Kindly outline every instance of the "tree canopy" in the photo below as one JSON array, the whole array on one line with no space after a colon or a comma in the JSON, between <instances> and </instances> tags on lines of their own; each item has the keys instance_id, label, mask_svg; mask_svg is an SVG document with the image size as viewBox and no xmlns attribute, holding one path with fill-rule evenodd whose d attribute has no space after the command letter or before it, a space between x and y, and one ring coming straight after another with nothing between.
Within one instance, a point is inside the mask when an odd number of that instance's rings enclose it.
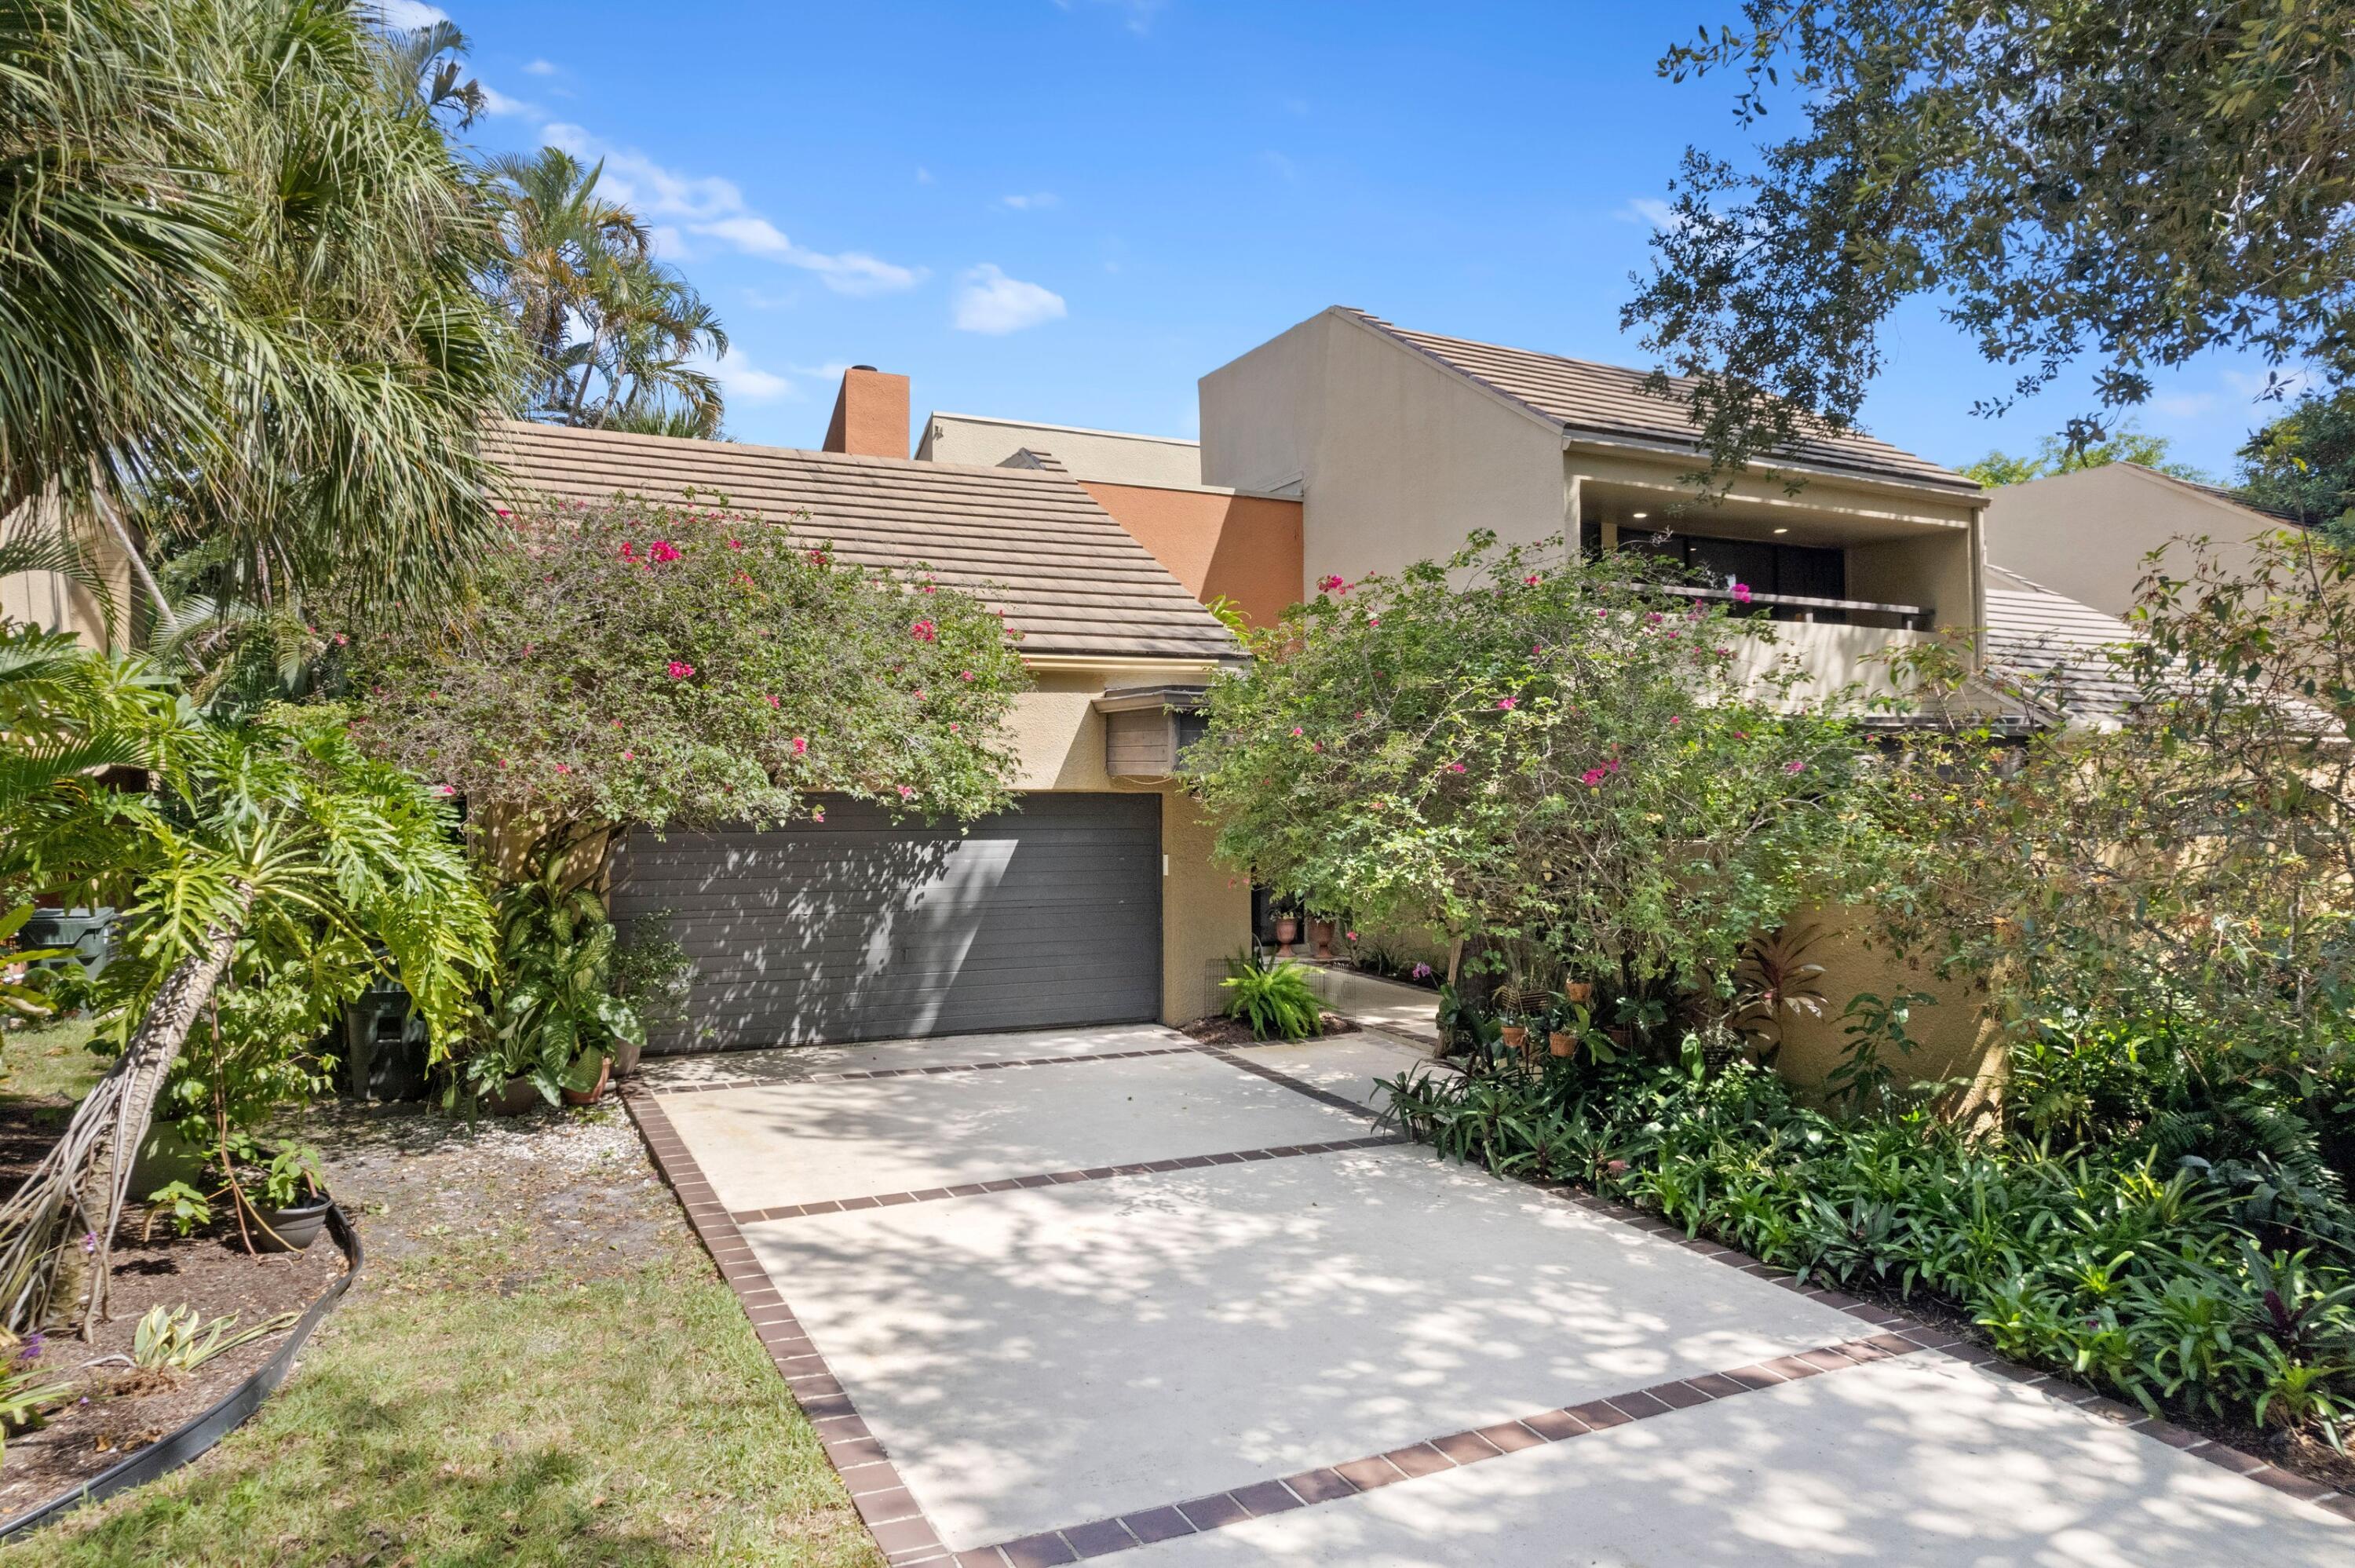
<instances>
[{"instance_id":1,"label":"tree canopy","mask_svg":"<svg viewBox=\"0 0 2355 1568\"><path fill-rule=\"evenodd\" d=\"M1850 425L1885 358L1884 328L1902 302L1927 294L2012 381L1977 405L1995 413L2084 362L2088 401L2065 434L2072 446L2107 439L2118 415L2148 398L2153 373L2211 349L2254 351L2275 366L2306 361L2345 371L2355 342L2355 5L2344 0L2169 0L2127 5L1974 0L1745 0L1742 20L1668 49L1659 69L1678 80L1725 72L1738 78L1737 123L1763 131L1777 112L1796 117L1796 133L1761 145L1748 165L1689 150L1654 262L1623 314L1670 369L1694 377L1688 394L1717 474L1785 449L1804 429Z\"/></svg>"},{"instance_id":2,"label":"tree canopy","mask_svg":"<svg viewBox=\"0 0 2355 1568\"><path fill-rule=\"evenodd\" d=\"M475 285L493 234L433 108L368 7L297 0L19 0L0 10L0 210L12 243L0 249L0 513L50 486L140 514L170 548L218 544L208 588L227 597L261 600L341 567L381 598L420 585L465 556L485 531L476 434L484 412L506 406L512 387L513 333Z\"/></svg>"},{"instance_id":3,"label":"tree canopy","mask_svg":"<svg viewBox=\"0 0 2355 1568\"><path fill-rule=\"evenodd\" d=\"M2015 456L1995 449L1976 461L1960 467L1957 471L1990 488L2123 462L2138 465L2190 482L2212 482L2211 476L2192 465L2170 460L2171 441L2167 438L2124 427L2106 440L2073 448L2065 438L2052 434L2042 439L2034 456Z\"/></svg>"},{"instance_id":4,"label":"tree canopy","mask_svg":"<svg viewBox=\"0 0 2355 1568\"><path fill-rule=\"evenodd\" d=\"M2242 492L2250 501L2310 524L2326 525L2342 545L2355 545L2355 389L2341 388L2329 392L2309 392L2280 418L2253 435L2240 450Z\"/></svg>"}]
</instances>

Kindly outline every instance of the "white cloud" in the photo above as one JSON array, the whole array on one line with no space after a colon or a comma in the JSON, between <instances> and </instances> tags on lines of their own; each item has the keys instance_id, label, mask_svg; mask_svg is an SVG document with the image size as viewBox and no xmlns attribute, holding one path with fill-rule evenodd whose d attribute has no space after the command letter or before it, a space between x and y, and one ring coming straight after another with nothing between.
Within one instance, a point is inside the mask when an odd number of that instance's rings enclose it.
<instances>
[{"instance_id":1,"label":"white cloud","mask_svg":"<svg viewBox=\"0 0 2355 1568\"><path fill-rule=\"evenodd\" d=\"M674 225L655 224L648 228L649 250L657 258L666 261L677 262L694 260L698 253L679 228Z\"/></svg>"},{"instance_id":2,"label":"white cloud","mask_svg":"<svg viewBox=\"0 0 2355 1568\"><path fill-rule=\"evenodd\" d=\"M1000 198L1000 206L1018 211L1037 210L1059 206L1060 197L1050 191L1028 194L1007 195Z\"/></svg>"},{"instance_id":3,"label":"white cloud","mask_svg":"<svg viewBox=\"0 0 2355 1568\"><path fill-rule=\"evenodd\" d=\"M1153 18L1162 9L1167 0L1092 0L1095 5L1125 14L1127 28L1139 34L1148 31ZM1073 0L1054 0L1057 6L1068 12L1075 8Z\"/></svg>"},{"instance_id":4,"label":"white cloud","mask_svg":"<svg viewBox=\"0 0 2355 1568\"><path fill-rule=\"evenodd\" d=\"M451 19L446 11L420 0L378 0L377 10L387 26L401 30L413 30Z\"/></svg>"},{"instance_id":5,"label":"white cloud","mask_svg":"<svg viewBox=\"0 0 2355 1568\"><path fill-rule=\"evenodd\" d=\"M527 74L541 77L548 77L559 74L559 69L553 63L544 58L535 58L526 63L522 69Z\"/></svg>"},{"instance_id":6,"label":"white cloud","mask_svg":"<svg viewBox=\"0 0 2355 1568\"><path fill-rule=\"evenodd\" d=\"M742 350L732 348L723 355L698 355L689 363L717 379L725 397L730 402L762 402L797 397L797 391L786 376L755 366Z\"/></svg>"},{"instance_id":7,"label":"white cloud","mask_svg":"<svg viewBox=\"0 0 2355 1568\"><path fill-rule=\"evenodd\" d=\"M477 85L483 93L485 111L493 116L538 116L543 112L538 107L531 103L510 97L478 80Z\"/></svg>"},{"instance_id":8,"label":"white cloud","mask_svg":"<svg viewBox=\"0 0 2355 1568\"><path fill-rule=\"evenodd\" d=\"M1646 224L1657 229L1675 229L1681 226L1673 206L1668 202L1654 197L1633 197L1615 216L1622 221Z\"/></svg>"},{"instance_id":9,"label":"white cloud","mask_svg":"<svg viewBox=\"0 0 2355 1568\"><path fill-rule=\"evenodd\" d=\"M812 272L837 293L863 297L901 291L914 286L926 275L923 270L893 264L862 252L826 253L800 247L773 223L751 209L736 184L719 176L686 175L659 164L633 149L607 147L580 126L559 123L545 127L543 139L585 160L602 160L602 191L635 209L642 217L677 219L669 228L674 242L688 234L718 239L738 250Z\"/></svg>"},{"instance_id":10,"label":"white cloud","mask_svg":"<svg viewBox=\"0 0 2355 1568\"><path fill-rule=\"evenodd\" d=\"M1066 316L1068 308L1062 297L1037 284L1009 278L995 264L983 263L963 273L954 303L954 323L957 329L998 336Z\"/></svg>"}]
</instances>

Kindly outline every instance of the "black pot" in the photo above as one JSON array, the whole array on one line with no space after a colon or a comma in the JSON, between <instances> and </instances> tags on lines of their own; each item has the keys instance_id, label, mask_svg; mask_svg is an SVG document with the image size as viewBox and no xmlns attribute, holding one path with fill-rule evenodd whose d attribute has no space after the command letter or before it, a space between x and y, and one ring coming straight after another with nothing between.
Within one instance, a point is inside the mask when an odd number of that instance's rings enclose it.
<instances>
[{"instance_id":1,"label":"black pot","mask_svg":"<svg viewBox=\"0 0 2355 1568\"><path fill-rule=\"evenodd\" d=\"M324 1193L308 1202L279 1210L256 1205L256 1213L261 1223L251 1233L258 1251L273 1253L307 1250L322 1232L332 1200Z\"/></svg>"}]
</instances>

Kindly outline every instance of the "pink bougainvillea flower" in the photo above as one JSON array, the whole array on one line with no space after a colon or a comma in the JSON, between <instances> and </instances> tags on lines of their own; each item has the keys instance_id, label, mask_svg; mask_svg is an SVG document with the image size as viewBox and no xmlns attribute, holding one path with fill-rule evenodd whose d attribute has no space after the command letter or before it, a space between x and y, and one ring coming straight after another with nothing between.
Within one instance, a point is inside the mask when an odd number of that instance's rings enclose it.
<instances>
[{"instance_id":1,"label":"pink bougainvillea flower","mask_svg":"<svg viewBox=\"0 0 2355 1568\"><path fill-rule=\"evenodd\" d=\"M1369 614L1366 623L1369 628L1378 628L1380 623L1379 615Z\"/></svg>"},{"instance_id":2,"label":"pink bougainvillea flower","mask_svg":"<svg viewBox=\"0 0 2355 1568\"><path fill-rule=\"evenodd\" d=\"M781 705L779 697L773 694L762 694L762 700L773 709L778 709Z\"/></svg>"},{"instance_id":3,"label":"pink bougainvillea flower","mask_svg":"<svg viewBox=\"0 0 2355 1568\"><path fill-rule=\"evenodd\" d=\"M904 784L899 784L894 787L902 800L911 799L915 792L912 788Z\"/></svg>"},{"instance_id":4,"label":"pink bougainvillea flower","mask_svg":"<svg viewBox=\"0 0 2355 1568\"><path fill-rule=\"evenodd\" d=\"M814 808L812 817L814 821L821 822L825 821L825 810L823 807Z\"/></svg>"},{"instance_id":5,"label":"pink bougainvillea flower","mask_svg":"<svg viewBox=\"0 0 2355 1568\"><path fill-rule=\"evenodd\" d=\"M1344 578L1337 575L1328 575L1319 580L1318 587L1320 592L1346 592L1348 586Z\"/></svg>"},{"instance_id":6,"label":"pink bougainvillea flower","mask_svg":"<svg viewBox=\"0 0 2355 1568\"><path fill-rule=\"evenodd\" d=\"M937 642L938 630L936 622L928 618L917 620L910 628L910 635L917 641L928 643Z\"/></svg>"},{"instance_id":7,"label":"pink bougainvillea flower","mask_svg":"<svg viewBox=\"0 0 2355 1568\"><path fill-rule=\"evenodd\" d=\"M621 754L622 759L626 762L634 761L634 752L625 749Z\"/></svg>"},{"instance_id":8,"label":"pink bougainvillea flower","mask_svg":"<svg viewBox=\"0 0 2355 1568\"><path fill-rule=\"evenodd\" d=\"M1518 698L1508 696L1497 699L1496 705L1499 710L1510 711L1518 707Z\"/></svg>"},{"instance_id":9,"label":"pink bougainvillea flower","mask_svg":"<svg viewBox=\"0 0 2355 1568\"><path fill-rule=\"evenodd\" d=\"M442 796L447 797L454 796L457 792L453 785L442 783L435 786L436 791Z\"/></svg>"},{"instance_id":10,"label":"pink bougainvillea flower","mask_svg":"<svg viewBox=\"0 0 2355 1568\"><path fill-rule=\"evenodd\" d=\"M621 719L617 718L611 721L611 727L619 728L624 727L624 722Z\"/></svg>"},{"instance_id":11,"label":"pink bougainvillea flower","mask_svg":"<svg viewBox=\"0 0 2355 1568\"><path fill-rule=\"evenodd\" d=\"M960 671L960 679L964 682L970 683L975 680L975 673L970 670Z\"/></svg>"},{"instance_id":12,"label":"pink bougainvillea flower","mask_svg":"<svg viewBox=\"0 0 2355 1568\"><path fill-rule=\"evenodd\" d=\"M496 510L496 514L502 518L508 518L512 516L512 513L509 509L500 508Z\"/></svg>"},{"instance_id":13,"label":"pink bougainvillea flower","mask_svg":"<svg viewBox=\"0 0 2355 1568\"><path fill-rule=\"evenodd\" d=\"M1359 941L1359 933L1353 929L1345 932L1345 939L1352 943Z\"/></svg>"},{"instance_id":14,"label":"pink bougainvillea flower","mask_svg":"<svg viewBox=\"0 0 2355 1568\"><path fill-rule=\"evenodd\" d=\"M1523 579L1524 585L1533 587L1539 585L1541 580L1541 574L1531 573Z\"/></svg>"},{"instance_id":15,"label":"pink bougainvillea flower","mask_svg":"<svg viewBox=\"0 0 2355 1568\"><path fill-rule=\"evenodd\" d=\"M1305 733L1301 726L1296 726L1292 728L1290 733L1292 736L1296 737L1300 736Z\"/></svg>"},{"instance_id":16,"label":"pink bougainvillea flower","mask_svg":"<svg viewBox=\"0 0 2355 1568\"><path fill-rule=\"evenodd\" d=\"M1541 641L1532 643L1531 652L1532 656L1542 654L1545 648Z\"/></svg>"},{"instance_id":17,"label":"pink bougainvillea flower","mask_svg":"<svg viewBox=\"0 0 2355 1568\"><path fill-rule=\"evenodd\" d=\"M948 731L953 734L961 733L961 724L954 722L951 722L947 726Z\"/></svg>"},{"instance_id":18,"label":"pink bougainvillea flower","mask_svg":"<svg viewBox=\"0 0 2355 1568\"><path fill-rule=\"evenodd\" d=\"M819 549L812 549L806 552L807 557L812 564L822 567L830 564L825 550Z\"/></svg>"},{"instance_id":19,"label":"pink bougainvillea flower","mask_svg":"<svg viewBox=\"0 0 2355 1568\"><path fill-rule=\"evenodd\" d=\"M564 763L557 763L554 770L560 775L569 774L571 770L569 765Z\"/></svg>"},{"instance_id":20,"label":"pink bougainvillea flower","mask_svg":"<svg viewBox=\"0 0 2355 1568\"><path fill-rule=\"evenodd\" d=\"M1674 726L1681 724L1681 719L1680 715L1671 715L1667 722L1669 726Z\"/></svg>"},{"instance_id":21,"label":"pink bougainvillea flower","mask_svg":"<svg viewBox=\"0 0 2355 1568\"><path fill-rule=\"evenodd\" d=\"M1805 770L1806 763L1799 759L1793 759L1784 764L1784 770L1790 774L1796 774Z\"/></svg>"},{"instance_id":22,"label":"pink bougainvillea flower","mask_svg":"<svg viewBox=\"0 0 2355 1568\"><path fill-rule=\"evenodd\" d=\"M1645 618L1645 623L1648 626L1657 626L1662 624L1664 618L1659 611L1647 612Z\"/></svg>"},{"instance_id":23,"label":"pink bougainvillea flower","mask_svg":"<svg viewBox=\"0 0 2355 1568\"><path fill-rule=\"evenodd\" d=\"M1582 782L1588 787L1596 787L1609 776L1607 770L1599 767L1589 769L1581 776Z\"/></svg>"},{"instance_id":24,"label":"pink bougainvillea flower","mask_svg":"<svg viewBox=\"0 0 2355 1568\"><path fill-rule=\"evenodd\" d=\"M1449 764L1447 770L1452 774L1461 775L1467 770L1466 765L1459 760Z\"/></svg>"},{"instance_id":25,"label":"pink bougainvillea flower","mask_svg":"<svg viewBox=\"0 0 2355 1568\"><path fill-rule=\"evenodd\" d=\"M791 747L794 754L797 757L806 755L808 742L805 737L799 736L794 736L791 741Z\"/></svg>"},{"instance_id":26,"label":"pink bougainvillea flower","mask_svg":"<svg viewBox=\"0 0 2355 1568\"><path fill-rule=\"evenodd\" d=\"M926 694L922 688L917 688L911 693L912 700L920 703L925 700Z\"/></svg>"},{"instance_id":27,"label":"pink bougainvillea flower","mask_svg":"<svg viewBox=\"0 0 2355 1568\"><path fill-rule=\"evenodd\" d=\"M1312 743L1312 752L1321 753L1323 748L1321 743Z\"/></svg>"},{"instance_id":28,"label":"pink bougainvillea flower","mask_svg":"<svg viewBox=\"0 0 2355 1568\"><path fill-rule=\"evenodd\" d=\"M1739 731L1734 731L1734 737L1738 740L1746 740L1748 737L1746 732Z\"/></svg>"},{"instance_id":29,"label":"pink bougainvillea flower","mask_svg":"<svg viewBox=\"0 0 2355 1568\"><path fill-rule=\"evenodd\" d=\"M619 551L619 558L626 562L635 563L637 558L635 555L634 542L624 541Z\"/></svg>"},{"instance_id":30,"label":"pink bougainvillea flower","mask_svg":"<svg viewBox=\"0 0 2355 1568\"><path fill-rule=\"evenodd\" d=\"M649 560L654 563L666 564L681 559L681 552L667 540L655 540L649 549Z\"/></svg>"},{"instance_id":31,"label":"pink bougainvillea flower","mask_svg":"<svg viewBox=\"0 0 2355 1568\"><path fill-rule=\"evenodd\" d=\"M726 540L726 547L732 551L740 551L744 547L741 541L734 537L730 537Z\"/></svg>"},{"instance_id":32,"label":"pink bougainvillea flower","mask_svg":"<svg viewBox=\"0 0 2355 1568\"><path fill-rule=\"evenodd\" d=\"M1736 581L1731 587L1731 595L1736 603L1746 604L1752 602L1753 591L1748 585Z\"/></svg>"},{"instance_id":33,"label":"pink bougainvillea flower","mask_svg":"<svg viewBox=\"0 0 2355 1568\"><path fill-rule=\"evenodd\" d=\"M674 660L666 664L666 673L669 678L674 681L683 680L692 676L695 673L695 667L685 662Z\"/></svg>"}]
</instances>

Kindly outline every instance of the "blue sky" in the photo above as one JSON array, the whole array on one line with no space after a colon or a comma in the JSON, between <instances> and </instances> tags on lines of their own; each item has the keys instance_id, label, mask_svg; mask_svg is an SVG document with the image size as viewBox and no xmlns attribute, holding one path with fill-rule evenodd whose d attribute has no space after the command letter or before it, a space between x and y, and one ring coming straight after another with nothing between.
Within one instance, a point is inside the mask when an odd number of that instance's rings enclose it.
<instances>
[{"instance_id":1,"label":"blue sky","mask_svg":"<svg viewBox=\"0 0 2355 1568\"><path fill-rule=\"evenodd\" d=\"M840 366L863 362L912 376L914 407L1178 435L1196 433L1195 378L1327 305L1346 302L1418 328L1623 363L1649 364L1616 320L1681 148L1690 140L1729 154L1744 145L1719 87L1668 84L1652 68L1668 37L1734 5L1229 4L1205 0L1070 0L657 5L606 0L447 0L496 110L468 133L484 149L527 149L549 140L607 160L608 180L658 227L666 252L719 309L736 346L725 366L733 436L810 447L821 440ZM1888 339L1890 367L1864 411L1873 432L1935 460L1966 462L1994 445L2024 451L2081 407L2082 379L1991 422L1968 408L2007 384L1925 306L1908 310ZM2249 401L2264 373L2255 360L2216 357L2164 378L2141 423L2219 475L2264 408Z\"/></svg>"}]
</instances>

